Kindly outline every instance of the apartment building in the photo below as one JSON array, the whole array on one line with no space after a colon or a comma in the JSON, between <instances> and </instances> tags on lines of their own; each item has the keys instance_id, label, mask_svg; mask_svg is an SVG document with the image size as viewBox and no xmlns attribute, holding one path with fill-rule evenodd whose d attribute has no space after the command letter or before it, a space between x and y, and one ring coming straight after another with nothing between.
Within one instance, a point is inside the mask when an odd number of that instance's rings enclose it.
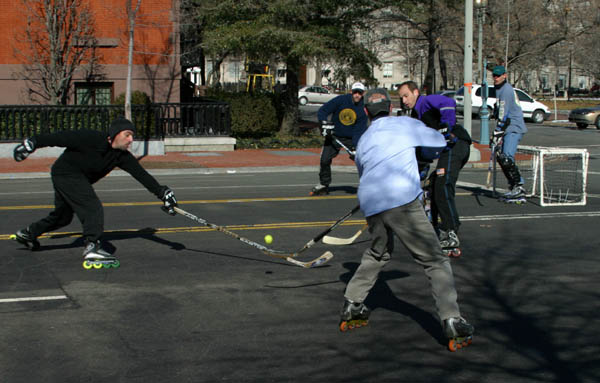
<instances>
[{"instance_id":1,"label":"apartment building","mask_svg":"<svg viewBox=\"0 0 600 383\"><path fill-rule=\"evenodd\" d=\"M154 102L179 102L181 71L179 45L179 0L142 0L135 18L132 75L132 90L145 92ZM121 94L125 92L128 73L129 23L126 7L126 0L76 0L77 10L88 7L94 36L93 55L98 64L93 71L75 70L68 94L68 104L110 104ZM47 30L42 18L36 17L41 0L0 0L0 100L0 104L43 104L49 102L35 95L38 90L28 79L35 78L36 72L27 70L33 63L35 56L29 48L27 32L37 28ZM138 0L132 0L133 8Z\"/></svg>"}]
</instances>

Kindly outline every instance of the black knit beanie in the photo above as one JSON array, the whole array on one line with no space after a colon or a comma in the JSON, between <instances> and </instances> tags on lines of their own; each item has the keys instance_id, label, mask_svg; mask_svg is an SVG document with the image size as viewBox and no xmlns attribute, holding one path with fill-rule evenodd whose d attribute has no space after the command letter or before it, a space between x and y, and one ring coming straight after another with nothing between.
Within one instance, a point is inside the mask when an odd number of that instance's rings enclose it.
<instances>
[{"instance_id":1,"label":"black knit beanie","mask_svg":"<svg viewBox=\"0 0 600 383\"><path fill-rule=\"evenodd\" d=\"M117 134L119 134L121 131L128 130L132 131L135 135L135 127L132 122L128 120L123 117L117 117L111 124L108 131L109 136L112 142Z\"/></svg>"}]
</instances>

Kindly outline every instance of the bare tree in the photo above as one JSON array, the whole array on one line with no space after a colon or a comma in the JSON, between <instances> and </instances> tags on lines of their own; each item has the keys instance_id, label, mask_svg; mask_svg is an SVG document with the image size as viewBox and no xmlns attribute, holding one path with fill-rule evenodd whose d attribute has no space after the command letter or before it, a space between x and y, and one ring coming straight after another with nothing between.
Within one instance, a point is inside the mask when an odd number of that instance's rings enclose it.
<instances>
[{"instance_id":1,"label":"bare tree","mask_svg":"<svg viewBox=\"0 0 600 383\"><path fill-rule=\"evenodd\" d=\"M72 83L76 72L81 71L81 76L89 80L94 80L101 76L95 48L97 43L94 34L94 20L85 0L22 0L25 12L26 26L24 31L16 33L15 38L20 43L19 48L15 49L15 54L24 64L22 70L14 74L19 78L25 80L28 85L28 94L30 101L64 105L68 103Z\"/></svg>"}]
</instances>

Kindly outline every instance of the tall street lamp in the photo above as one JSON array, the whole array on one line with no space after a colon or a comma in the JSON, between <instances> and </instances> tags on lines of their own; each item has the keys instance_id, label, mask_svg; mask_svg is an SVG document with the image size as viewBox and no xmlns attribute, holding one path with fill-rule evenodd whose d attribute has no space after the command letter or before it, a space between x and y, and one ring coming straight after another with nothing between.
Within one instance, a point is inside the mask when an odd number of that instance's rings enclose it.
<instances>
[{"instance_id":1,"label":"tall street lamp","mask_svg":"<svg viewBox=\"0 0 600 383\"><path fill-rule=\"evenodd\" d=\"M482 78L484 75L482 64L482 52L483 30L483 25L485 21L485 11L487 6L488 0L475 0L474 6L477 10L478 30L478 80L482 82Z\"/></svg>"},{"instance_id":2,"label":"tall street lamp","mask_svg":"<svg viewBox=\"0 0 600 383\"><path fill-rule=\"evenodd\" d=\"M480 134L480 143L484 145L489 144L489 112L487 106L488 87L487 82L486 63L482 63L482 58L483 24L485 16L485 11L487 4L487 0L475 0L475 6L477 10L478 28L478 68L479 78L481 82L482 102L480 113L480 121L481 125Z\"/></svg>"},{"instance_id":3,"label":"tall street lamp","mask_svg":"<svg viewBox=\"0 0 600 383\"><path fill-rule=\"evenodd\" d=\"M472 89L473 55L473 0L465 0L465 25L464 48L464 61L463 65L464 75L463 79L464 83L464 113L463 111L464 119L464 127L470 135L471 134L472 116L471 117L472 107L472 97L471 93Z\"/></svg>"}]
</instances>

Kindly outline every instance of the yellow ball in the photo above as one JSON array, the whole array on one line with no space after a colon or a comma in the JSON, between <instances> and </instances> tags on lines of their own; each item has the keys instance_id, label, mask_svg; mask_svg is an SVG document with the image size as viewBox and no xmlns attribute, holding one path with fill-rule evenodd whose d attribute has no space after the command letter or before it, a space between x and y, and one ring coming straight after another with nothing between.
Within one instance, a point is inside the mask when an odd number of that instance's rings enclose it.
<instances>
[{"instance_id":1,"label":"yellow ball","mask_svg":"<svg viewBox=\"0 0 600 383\"><path fill-rule=\"evenodd\" d=\"M265 235L264 239L265 243L270 244L273 242L273 237L270 235Z\"/></svg>"}]
</instances>

